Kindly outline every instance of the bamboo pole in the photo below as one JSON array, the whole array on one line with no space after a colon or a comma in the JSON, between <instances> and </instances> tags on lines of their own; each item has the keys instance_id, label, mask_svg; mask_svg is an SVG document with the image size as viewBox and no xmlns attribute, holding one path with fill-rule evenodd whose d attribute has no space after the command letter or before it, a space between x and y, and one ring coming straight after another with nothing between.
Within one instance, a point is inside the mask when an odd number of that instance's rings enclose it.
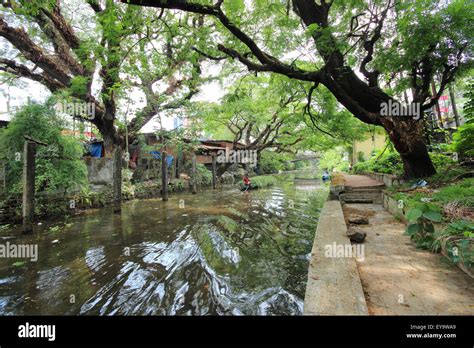
<instances>
[{"instance_id":1,"label":"bamboo pole","mask_svg":"<svg viewBox=\"0 0 474 348\"><path fill-rule=\"evenodd\" d=\"M217 158L213 153L212 158L212 185L213 189L216 189L216 164Z\"/></svg>"}]
</instances>

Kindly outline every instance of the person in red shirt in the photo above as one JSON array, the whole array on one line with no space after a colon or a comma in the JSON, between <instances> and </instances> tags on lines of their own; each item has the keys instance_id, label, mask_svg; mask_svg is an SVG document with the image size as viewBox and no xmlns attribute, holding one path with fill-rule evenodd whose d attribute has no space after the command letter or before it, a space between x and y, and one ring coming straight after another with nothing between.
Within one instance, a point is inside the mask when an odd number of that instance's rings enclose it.
<instances>
[{"instance_id":1,"label":"person in red shirt","mask_svg":"<svg viewBox=\"0 0 474 348\"><path fill-rule=\"evenodd\" d=\"M242 190L242 191L246 191L250 189L251 185L251 182L249 177L247 173L243 176L243 182L244 186Z\"/></svg>"}]
</instances>

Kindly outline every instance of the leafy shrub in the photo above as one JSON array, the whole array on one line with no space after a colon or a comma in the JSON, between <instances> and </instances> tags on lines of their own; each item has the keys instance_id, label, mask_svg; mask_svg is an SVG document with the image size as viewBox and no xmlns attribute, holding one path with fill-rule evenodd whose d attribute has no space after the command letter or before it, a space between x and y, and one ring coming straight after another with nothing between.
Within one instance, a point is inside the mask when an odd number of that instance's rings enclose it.
<instances>
[{"instance_id":1,"label":"leafy shrub","mask_svg":"<svg viewBox=\"0 0 474 348\"><path fill-rule=\"evenodd\" d=\"M457 132L453 134L453 142L452 144L453 148L458 154L460 158L467 158L474 157L474 123L468 123L458 128Z\"/></svg>"},{"instance_id":2,"label":"leafy shrub","mask_svg":"<svg viewBox=\"0 0 474 348\"><path fill-rule=\"evenodd\" d=\"M472 267L474 264L474 223L464 220L458 220L450 223L437 235L435 240L432 245L432 249L434 252L438 252L443 249L446 250L448 257L455 263L462 263L468 267Z\"/></svg>"},{"instance_id":3,"label":"leafy shrub","mask_svg":"<svg viewBox=\"0 0 474 348\"><path fill-rule=\"evenodd\" d=\"M394 151L387 151L381 155L381 151L376 152L372 158L364 162L358 162L354 167L354 172L358 174L363 173L368 171L380 173L400 175L403 173L403 165L399 154ZM447 167L455 163L451 156L446 154L430 152L430 157L437 171L441 172L447 169Z\"/></svg>"},{"instance_id":4,"label":"leafy shrub","mask_svg":"<svg viewBox=\"0 0 474 348\"><path fill-rule=\"evenodd\" d=\"M205 165L201 164L197 164L196 167L197 185L203 186L210 185L212 182L212 172L205 167Z\"/></svg>"},{"instance_id":5,"label":"leafy shrub","mask_svg":"<svg viewBox=\"0 0 474 348\"><path fill-rule=\"evenodd\" d=\"M7 179L10 193L19 193L22 189L22 183L21 178L23 161L16 161L16 153L23 154L24 140L25 135L48 144L48 146L36 145L36 180L35 184L37 192L43 191L51 193L61 190L65 192L71 189L78 191L87 185L87 169L81 158L83 154L83 146L75 138L63 135L61 132L64 127L63 121L57 117L52 105L28 104L16 113L7 127L0 134L0 158L7 163Z\"/></svg>"},{"instance_id":6,"label":"leafy shrub","mask_svg":"<svg viewBox=\"0 0 474 348\"><path fill-rule=\"evenodd\" d=\"M410 223L407 227L405 233L409 235L411 239L415 241L417 247L424 249L431 249L432 245L435 240L434 234L435 230L433 222L437 222L438 223L442 221L442 215L435 211L431 210L428 205L424 205L417 208L412 209L407 212L406 217Z\"/></svg>"},{"instance_id":7,"label":"leafy shrub","mask_svg":"<svg viewBox=\"0 0 474 348\"><path fill-rule=\"evenodd\" d=\"M470 123L474 122L474 78L471 73L470 75L472 75L468 78L466 86L464 95L462 96L465 98L465 102L463 108L464 114L465 120L466 118L466 123Z\"/></svg>"},{"instance_id":8,"label":"leafy shrub","mask_svg":"<svg viewBox=\"0 0 474 348\"><path fill-rule=\"evenodd\" d=\"M263 174L272 174L277 173L280 171L290 170L292 166L288 163L289 158L288 154L283 154L277 153L273 151L262 151L260 155L260 160L258 164L260 173Z\"/></svg>"},{"instance_id":9,"label":"leafy shrub","mask_svg":"<svg viewBox=\"0 0 474 348\"><path fill-rule=\"evenodd\" d=\"M365 158L364 152L360 151L357 154L358 163L359 162L365 162L366 159Z\"/></svg>"},{"instance_id":10,"label":"leafy shrub","mask_svg":"<svg viewBox=\"0 0 474 348\"><path fill-rule=\"evenodd\" d=\"M443 172L449 167L456 163L453 159L451 155L442 153L438 153L430 152L430 157L435 168L437 172Z\"/></svg>"},{"instance_id":11,"label":"leafy shrub","mask_svg":"<svg viewBox=\"0 0 474 348\"><path fill-rule=\"evenodd\" d=\"M196 177L197 185L200 186L206 186L211 184L212 182L212 172L206 168L204 164L197 163L196 166ZM190 177L192 182L192 162L190 161L185 164L184 172L185 171Z\"/></svg>"},{"instance_id":12,"label":"leafy shrub","mask_svg":"<svg viewBox=\"0 0 474 348\"><path fill-rule=\"evenodd\" d=\"M395 152L386 151L382 154L382 150L375 153L373 157L368 160L364 162L358 162L354 167L354 173L361 173L369 171L380 173L391 174L401 174L403 171L403 166L399 154Z\"/></svg>"}]
</instances>

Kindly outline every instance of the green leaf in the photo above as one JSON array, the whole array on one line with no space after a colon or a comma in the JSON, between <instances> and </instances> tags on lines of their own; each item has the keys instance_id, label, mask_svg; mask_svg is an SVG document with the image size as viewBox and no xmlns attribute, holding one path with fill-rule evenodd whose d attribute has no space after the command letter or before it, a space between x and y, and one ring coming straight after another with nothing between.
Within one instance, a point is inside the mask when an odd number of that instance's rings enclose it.
<instances>
[{"instance_id":1,"label":"green leaf","mask_svg":"<svg viewBox=\"0 0 474 348\"><path fill-rule=\"evenodd\" d=\"M420 231L421 229L421 225L416 223L414 224L410 224L406 229L406 234L410 236L411 236Z\"/></svg>"},{"instance_id":2,"label":"green leaf","mask_svg":"<svg viewBox=\"0 0 474 348\"><path fill-rule=\"evenodd\" d=\"M425 226L425 231L429 233L434 233L435 229L434 230L434 225L431 223L427 223Z\"/></svg>"},{"instance_id":3,"label":"green leaf","mask_svg":"<svg viewBox=\"0 0 474 348\"><path fill-rule=\"evenodd\" d=\"M419 209L415 208L408 211L406 217L409 221L415 221L419 219L423 214L423 212Z\"/></svg>"},{"instance_id":4,"label":"green leaf","mask_svg":"<svg viewBox=\"0 0 474 348\"><path fill-rule=\"evenodd\" d=\"M436 222L441 222L442 218L442 215L436 212L432 211L429 211L425 213L424 212L423 217L431 221Z\"/></svg>"}]
</instances>

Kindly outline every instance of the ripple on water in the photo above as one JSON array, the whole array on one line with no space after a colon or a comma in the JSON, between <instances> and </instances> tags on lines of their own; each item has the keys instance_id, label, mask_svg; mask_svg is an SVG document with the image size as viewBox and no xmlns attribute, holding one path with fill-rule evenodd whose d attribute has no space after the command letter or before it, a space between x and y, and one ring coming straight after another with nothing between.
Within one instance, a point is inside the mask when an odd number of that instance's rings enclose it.
<instances>
[{"instance_id":1,"label":"ripple on water","mask_svg":"<svg viewBox=\"0 0 474 348\"><path fill-rule=\"evenodd\" d=\"M304 290L307 276L308 262L318 215L326 194L322 190L321 199L314 199L306 184L303 190L287 181L269 189L257 190L244 194L236 190L224 192L206 191L196 195L184 195L187 211L178 208L178 197L171 197L168 203L157 200L144 200L125 203L121 215L114 215L111 210L103 209L82 217L73 218L71 230L60 232L56 238L60 238L61 248L52 248L43 243L40 252L40 258L32 272L25 267L15 268L0 259L0 314L46 314L53 313L115 315L287 315L302 314ZM71 293L78 294L78 303L73 307L64 299ZM29 298L36 304L28 305Z\"/></svg>"}]
</instances>

